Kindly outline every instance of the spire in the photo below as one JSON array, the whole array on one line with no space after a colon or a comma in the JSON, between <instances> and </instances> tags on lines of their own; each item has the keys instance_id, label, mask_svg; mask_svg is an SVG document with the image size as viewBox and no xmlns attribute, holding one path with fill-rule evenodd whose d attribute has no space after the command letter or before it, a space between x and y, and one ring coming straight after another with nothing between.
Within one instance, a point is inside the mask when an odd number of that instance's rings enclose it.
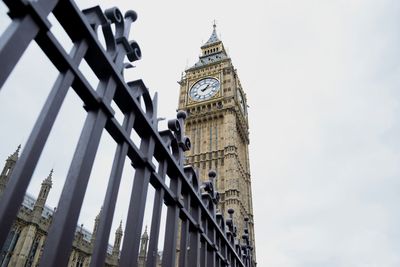
<instances>
[{"instance_id":1,"label":"spire","mask_svg":"<svg viewBox=\"0 0 400 267\"><path fill-rule=\"evenodd\" d=\"M147 255L147 249L149 237L147 231L147 226L146 224L144 233L143 233L141 238L139 254L138 261L138 267L142 267L145 266L146 259Z\"/></svg>"},{"instance_id":2,"label":"spire","mask_svg":"<svg viewBox=\"0 0 400 267\"><path fill-rule=\"evenodd\" d=\"M49 192L52 187L52 179L53 169L52 169L47 177L42 182L39 194L34 205L33 214L33 219L32 217L33 222L37 223L39 222L42 215L42 212L45 206L49 193Z\"/></svg>"},{"instance_id":3,"label":"spire","mask_svg":"<svg viewBox=\"0 0 400 267\"><path fill-rule=\"evenodd\" d=\"M122 221L121 219L120 224L115 233L115 237L113 249L112 254L114 257L118 257L120 251L120 247L123 234L122 225Z\"/></svg>"},{"instance_id":4,"label":"spire","mask_svg":"<svg viewBox=\"0 0 400 267\"><path fill-rule=\"evenodd\" d=\"M51 169L50 173L49 174L45 180L43 180L42 185L47 184L45 185L50 185L51 188L52 184L52 177L54 170L55 169Z\"/></svg>"},{"instance_id":5,"label":"spire","mask_svg":"<svg viewBox=\"0 0 400 267\"><path fill-rule=\"evenodd\" d=\"M147 238L148 238L147 227L147 226L146 224L144 232L142 236L142 239Z\"/></svg>"},{"instance_id":6,"label":"spire","mask_svg":"<svg viewBox=\"0 0 400 267\"><path fill-rule=\"evenodd\" d=\"M103 207L102 206L99 212L95 218L95 221L99 221L100 219L100 218L102 211Z\"/></svg>"},{"instance_id":7,"label":"spire","mask_svg":"<svg viewBox=\"0 0 400 267\"><path fill-rule=\"evenodd\" d=\"M41 188L38 199L40 198L44 198L42 199L46 200L50 189L51 189L52 185L52 180L53 170L52 168L48 176L42 181Z\"/></svg>"},{"instance_id":8,"label":"spire","mask_svg":"<svg viewBox=\"0 0 400 267\"><path fill-rule=\"evenodd\" d=\"M118 234L122 235L123 234L122 225L122 221L121 219L120 224L116 231L116 234Z\"/></svg>"},{"instance_id":9,"label":"spire","mask_svg":"<svg viewBox=\"0 0 400 267\"><path fill-rule=\"evenodd\" d=\"M220 41L217 34L216 29L216 23L214 19L213 26L213 30L211 35L207 42L202 46L210 45L215 43L220 42Z\"/></svg>"},{"instance_id":10,"label":"spire","mask_svg":"<svg viewBox=\"0 0 400 267\"><path fill-rule=\"evenodd\" d=\"M201 48L201 54L197 63L193 66L187 69L187 70L191 70L195 68L199 68L210 64L214 64L218 62L220 62L229 58L225 50L224 46L222 42L218 37L216 29L216 23L214 19L213 26L213 30L211 35L207 42L202 45Z\"/></svg>"},{"instance_id":11,"label":"spire","mask_svg":"<svg viewBox=\"0 0 400 267\"><path fill-rule=\"evenodd\" d=\"M19 152L21 148L21 143L17 148L17 150L11 155L10 155L8 159L11 160L17 161L19 156Z\"/></svg>"},{"instance_id":12,"label":"spire","mask_svg":"<svg viewBox=\"0 0 400 267\"><path fill-rule=\"evenodd\" d=\"M97 233L99 225L101 213L102 213L102 206L99 212L95 218L95 221L93 231L91 238L91 243L93 244L95 240Z\"/></svg>"},{"instance_id":13,"label":"spire","mask_svg":"<svg viewBox=\"0 0 400 267\"><path fill-rule=\"evenodd\" d=\"M4 191L6 186L13 170L15 166L19 156L19 152L21 147L21 145L19 145L16 151L8 157L2 171L1 170L0 177L0 194L1 196Z\"/></svg>"}]
</instances>

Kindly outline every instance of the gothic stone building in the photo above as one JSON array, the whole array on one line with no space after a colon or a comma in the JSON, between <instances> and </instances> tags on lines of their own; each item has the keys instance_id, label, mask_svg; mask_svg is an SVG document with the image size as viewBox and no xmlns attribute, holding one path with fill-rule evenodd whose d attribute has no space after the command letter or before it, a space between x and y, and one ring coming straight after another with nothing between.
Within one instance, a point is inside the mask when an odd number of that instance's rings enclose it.
<instances>
[{"instance_id":1,"label":"gothic stone building","mask_svg":"<svg viewBox=\"0 0 400 267\"><path fill-rule=\"evenodd\" d=\"M6 241L0 252L0 267L13 266L23 267L38 266L42 250L55 209L54 210L45 205L50 190L52 186L53 169L48 176L42 182L40 191L36 199L32 195L26 194L22 205ZM93 234L81 226L77 227L69 260L68 267L82 267L89 266L91 253L95 238L96 231L99 223L99 214L95 220ZM108 248L105 267L118 266L118 261L122 236L122 225L121 223L115 234L114 247L108 246ZM4 190L18 158L20 146L16 151L8 157L0 176L0 197Z\"/></svg>"},{"instance_id":2,"label":"gothic stone building","mask_svg":"<svg viewBox=\"0 0 400 267\"><path fill-rule=\"evenodd\" d=\"M141 241L140 246L138 260L138 267L144 267L146 266L147 254L148 248L149 236L147 232L147 225L141 237ZM159 267L163 266L162 265L162 251L158 251L157 256L156 266Z\"/></svg>"},{"instance_id":3,"label":"gothic stone building","mask_svg":"<svg viewBox=\"0 0 400 267\"><path fill-rule=\"evenodd\" d=\"M216 170L218 177L216 183L220 195L219 210L228 218L228 209L234 209L234 217L237 228L237 236L241 237L245 230L244 218L248 218L249 235L251 244L254 248L253 260L255 257L255 240L248 144L249 146L249 132L246 96L241 84L236 70L221 40L217 37L215 24L210 38L201 48L201 55L195 65L187 69L179 82L180 90L178 108L187 112L186 131L192 142L192 149L186 153L187 162L198 169L201 180L206 180L208 171L212 169ZM41 251L54 211L44 205L52 184L52 173L44 180L39 194L36 200L32 197L27 195L5 245L1 250L0 261L0 267L7 266L36 266L41 255ZM68 266L76 266L81 267L89 265L92 246L95 235L78 226ZM106 263L107 266L117 266L122 230L121 225L116 232L114 247L109 247ZM18 150L7 159L0 180L0 196L4 189L18 156ZM138 261L138 267L145 266L147 254L148 235L146 230L142 235ZM98 216L93 230L95 234L98 223ZM158 265L162 264L159 252Z\"/></svg>"},{"instance_id":4,"label":"gothic stone building","mask_svg":"<svg viewBox=\"0 0 400 267\"><path fill-rule=\"evenodd\" d=\"M209 168L217 171L217 189L220 194L219 210L228 218L227 209L234 208L234 217L238 230L238 238L244 233L244 218L248 218L249 226L249 235L251 244L254 248L255 242L251 184L248 147L249 143L249 133L246 97L236 70L221 41L217 36L215 23L214 28L209 40L201 48L201 55L195 65L187 69L180 82L180 91L178 108L187 112L188 116L186 120L186 133L192 141L192 149L186 153L187 163L197 167L201 180L206 180Z\"/></svg>"}]
</instances>

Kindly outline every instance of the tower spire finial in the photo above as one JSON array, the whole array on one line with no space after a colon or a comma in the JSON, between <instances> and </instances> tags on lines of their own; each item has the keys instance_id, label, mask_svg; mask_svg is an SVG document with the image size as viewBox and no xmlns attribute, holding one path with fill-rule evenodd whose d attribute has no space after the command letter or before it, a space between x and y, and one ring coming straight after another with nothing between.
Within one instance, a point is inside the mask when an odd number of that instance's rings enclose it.
<instances>
[{"instance_id":1,"label":"tower spire finial","mask_svg":"<svg viewBox=\"0 0 400 267\"><path fill-rule=\"evenodd\" d=\"M53 168L52 168L49 174L45 179L43 182L43 183L47 184L51 184L49 185L52 186L52 178L54 170Z\"/></svg>"},{"instance_id":2,"label":"tower spire finial","mask_svg":"<svg viewBox=\"0 0 400 267\"><path fill-rule=\"evenodd\" d=\"M206 46L211 44L214 44L220 41L217 34L216 29L216 20L214 20L213 23L213 30L211 35L207 42L202 46Z\"/></svg>"},{"instance_id":3,"label":"tower spire finial","mask_svg":"<svg viewBox=\"0 0 400 267\"><path fill-rule=\"evenodd\" d=\"M15 152L9 156L9 159L17 160L19 156L19 153L21 148L21 144L19 145L18 146Z\"/></svg>"},{"instance_id":4,"label":"tower spire finial","mask_svg":"<svg viewBox=\"0 0 400 267\"><path fill-rule=\"evenodd\" d=\"M118 234L122 235L123 231L122 226L122 221L121 219L119 226L116 231L116 234Z\"/></svg>"}]
</instances>

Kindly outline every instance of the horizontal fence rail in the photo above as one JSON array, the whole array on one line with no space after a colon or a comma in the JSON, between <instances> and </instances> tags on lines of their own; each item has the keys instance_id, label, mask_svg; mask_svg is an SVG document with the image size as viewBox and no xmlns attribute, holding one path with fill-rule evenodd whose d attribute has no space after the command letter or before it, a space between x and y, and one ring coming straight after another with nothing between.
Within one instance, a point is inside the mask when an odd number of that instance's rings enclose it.
<instances>
[{"instance_id":1,"label":"horizontal fence rail","mask_svg":"<svg viewBox=\"0 0 400 267\"><path fill-rule=\"evenodd\" d=\"M89 266L104 266L108 242L125 160L129 158L135 171L135 175L130 197L126 227L119 260L119 266L137 266L139 247L148 187L153 186L155 192L146 266L154 267L157 263L156 257L159 240L162 205L167 205L167 213L162 266L251 266L252 262L248 231L241 237L236 237L236 227L232 215L234 211L229 209L230 218L225 219L217 210L219 195L215 188L216 172L210 171L208 181L200 183L196 170L189 166L184 166L184 153L191 145L189 138L184 135L185 112L179 111L176 118L168 121L168 130L158 131L157 94L152 97L142 80L125 82L122 71L131 64L124 62L125 57L131 62L141 59L141 52L138 44L129 38L130 29L137 16L134 11L127 11L124 16L116 7L102 11L99 6L80 11L72 0L40 0L36 1L18 0L3 0L9 10L8 14L12 20L10 24L0 37L0 90L26 49L35 41L57 69L59 74L36 121L0 201L0 248L4 244L24 198L33 173L67 93L70 88L81 98L86 111L86 117L53 220L48 232L39 266L67 266L78 219L102 133L106 130L117 145ZM50 13L54 14L74 44L72 50L68 54L50 30L51 25L47 18ZM97 88L93 88L78 67L84 59L99 79ZM114 116L115 111L111 106L112 100L125 116L121 125ZM101 27L107 48L102 46L97 35ZM141 139L138 147L130 137L133 130ZM153 157L159 163L157 168L153 162ZM170 177L170 183L166 184L166 176Z\"/></svg>"}]
</instances>

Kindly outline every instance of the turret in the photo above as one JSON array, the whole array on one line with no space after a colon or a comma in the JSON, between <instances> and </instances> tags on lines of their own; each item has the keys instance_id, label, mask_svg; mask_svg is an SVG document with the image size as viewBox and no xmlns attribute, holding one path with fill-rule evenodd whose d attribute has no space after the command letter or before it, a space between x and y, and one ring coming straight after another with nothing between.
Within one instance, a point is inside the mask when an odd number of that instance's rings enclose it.
<instances>
[{"instance_id":1,"label":"turret","mask_svg":"<svg viewBox=\"0 0 400 267\"><path fill-rule=\"evenodd\" d=\"M140 267L145 266L147 254L147 246L149 239L149 237L147 231L147 227L146 225L145 230L141 238L140 250L139 251L138 266Z\"/></svg>"},{"instance_id":2,"label":"turret","mask_svg":"<svg viewBox=\"0 0 400 267\"><path fill-rule=\"evenodd\" d=\"M115 239L113 249L112 255L114 256L118 256L120 251L120 246L122 239L123 234L122 225L122 221L121 221L119 226L115 233Z\"/></svg>"},{"instance_id":3,"label":"turret","mask_svg":"<svg viewBox=\"0 0 400 267\"><path fill-rule=\"evenodd\" d=\"M6 162L2 171L0 175L0 197L2 194L6 186L17 161L19 157L19 153L21 146L22 145L19 145L16 151L7 158Z\"/></svg>"},{"instance_id":4,"label":"turret","mask_svg":"<svg viewBox=\"0 0 400 267\"><path fill-rule=\"evenodd\" d=\"M34 222L38 223L40 219L50 190L52 187L52 181L53 169L52 169L46 179L42 182L40 191L34 206L33 213L33 218Z\"/></svg>"},{"instance_id":5,"label":"turret","mask_svg":"<svg viewBox=\"0 0 400 267\"><path fill-rule=\"evenodd\" d=\"M102 212L102 208L101 208L99 213L98 214L95 219L95 222L92 235L91 240L92 245L93 245L97 234L100 218Z\"/></svg>"}]
</instances>

